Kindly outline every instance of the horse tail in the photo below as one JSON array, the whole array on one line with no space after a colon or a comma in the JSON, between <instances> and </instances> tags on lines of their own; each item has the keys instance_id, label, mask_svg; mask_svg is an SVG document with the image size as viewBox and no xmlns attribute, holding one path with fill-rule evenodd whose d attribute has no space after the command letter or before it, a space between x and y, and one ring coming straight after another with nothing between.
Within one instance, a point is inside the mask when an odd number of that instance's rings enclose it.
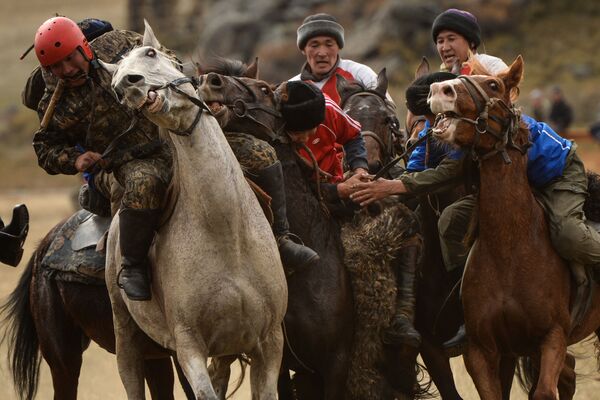
<instances>
[{"instance_id":1,"label":"horse tail","mask_svg":"<svg viewBox=\"0 0 600 400\"><path fill-rule=\"evenodd\" d=\"M1 343L7 340L8 354L12 376L15 388L20 398L29 400L33 399L37 391L41 358L39 351L38 337L30 307L30 286L38 254L41 249L37 249L31 257L14 291L9 295L8 299L0 308L0 314L4 315L3 321L6 327Z\"/></svg>"},{"instance_id":2,"label":"horse tail","mask_svg":"<svg viewBox=\"0 0 600 400\"><path fill-rule=\"evenodd\" d=\"M433 381L425 365L420 363L421 362L416 362L415 366L416 372L416 381L415 385L413 389L413 393L414 399L431 399L435 397L432 391L432 387Z\"/></svg>"},{"instance_id":3,"label":"horse tail","mask_svg":"<svg viewBox=\"0 0 600 400\"><path fill-rule=\"evenodd\" d=\"M241 387L246 375L246 369L249 364L250 366L250 360L246 355L242 354L241 354L237 356L237 360L240 364L240 375L236 381L235 386L231 393L226 398L228 399L232 397Z\"/></svg>"},{"instance_id":4,"label":"horse tail","mask_svg":"<svg viewBox=\"0 0 600 400\"><path fill-rule=\"evenodd\" d=\"M519 357L517 361L517 365L515 374L517 378L519 384L523 390L528 394L536 382L539 374L539 368L531 357Z\"/></svg>"},{"instance_id":5,"label":"horse tail","mask_svg":"<svg viewBox=\"0 0 600 400\"><path fill-rule=\"evenodd\" d=\"M583 207L586 217L590 220L596 222L600 222L600 175L593 172L587 172L588 184L588 191L589 195L586 199Z\"/></svg>"}]
</instances>

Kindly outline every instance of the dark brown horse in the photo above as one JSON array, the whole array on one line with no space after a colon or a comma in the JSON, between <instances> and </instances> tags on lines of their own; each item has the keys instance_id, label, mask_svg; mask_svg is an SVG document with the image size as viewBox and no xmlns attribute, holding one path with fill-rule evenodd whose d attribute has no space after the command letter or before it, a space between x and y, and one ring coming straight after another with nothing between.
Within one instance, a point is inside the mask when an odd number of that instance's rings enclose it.
<instances>
[{"instance_id":1,"label":"dark brown horse","mask_svg":"<svg viewBox=\"0 0 600 400\"><path fill-rule=\"evenodd\" d=\"M396 115L396 107L386 96L388 85L388 81L385 68L378 73L377 87L369 88L357 81L349 81L338 74L337 79L337 89L341 99L340 106L345 112L361 124L361 132L365 142L370 173L374 174L396 157L398 153L402 153L406 140L405 133L400 128L399 120Z\"/></svg>"},{"instance_id":2,"label":"dark brown horse","mask_svg":"<svg viewBox=\"0 0 600 400\"><path fill-rule=\"evenodd\" d=\"M298 235L306 245L317 251L321 257L319 265L301 274L294 274L288 278L289 302L285 322L287 335L282 378L280 382L280 399L295 398L292 390L301 399L344 399L354 330L354 310L349 278L344 262L339 223L325 213L321 203L313 193L309 179L312 174L299 160L294 148L288 143L280 142L274 145L284 169L288 214L291 231ZM271 86L262 81L247 78L222 76L215 73L209 73L201 78L200 93L222 123L228 127L227 121L234 119L236 128L251 133L257 132L264 133L266 126L270 132L282 133L283 121L278 111L282 91L273 92ZM414 369L408 375L394 365L397 358L390 351L380 365L387 382L382 382L387 388L380 389L379 393L384 393L381 398L392 398L399 392L412 394L414 387ZM295 371L293 389L289 381L288 368Z\"/></svg>"},{"instance_id":3,"label":"dark brown horse","mask_svg":"<svg viewBox=\"0 0 600 400\"><path fill-rule=\"evenodd\" d=\"M7 329L4 339L8 340L9 356L14 385L20 399L32 400L35 396L39 379L40 353L48 364L51 372L55 399L68 400L77 398L78 381L82 362L82 355L92 340L111 353L115 353L115 340L111 307L106 287L102 285L93 285L54 279L42 265L42 260L59 229L64 221L54 227L42 240L29 261L17 286L0 310L4 315L4 323ZM153 399L173 399L173 371L170 356L165 350L156 345L153 350L153 359L146 360L145 368L146 379Z\"/></svg>"},{"instance_id":4,"label":"dark brown horse","mask_svg":"<svg viewBox=\"0 0 600 400\"><path fill-rule=\"evenodd\" d=\"M534 196L527 178L527 146L529 142L529 131L511 104L511 95L517 92L523 71L523 61L520 55L507 71L497 76L479 75L433 84L431 88L432 111L444 115L435 132L438 138L472 151L480 160L480 186L478 198L478 235L469 256L463 280L462 296L468 339L465 363L482 399L508 399L517 356L531 356L539 372L530 396L534 399L556 399L559 393L558 384L560 375L572 374L566 358L566 347L600 331L600 297L596 289L590 310L578 323L572 323L569 308L574 289L567 265L552 246L544 213ZM561 397L571 398L573 393L561 393ZM482 114L484 109L490 116Z\"/></svg>"}]
</instances>

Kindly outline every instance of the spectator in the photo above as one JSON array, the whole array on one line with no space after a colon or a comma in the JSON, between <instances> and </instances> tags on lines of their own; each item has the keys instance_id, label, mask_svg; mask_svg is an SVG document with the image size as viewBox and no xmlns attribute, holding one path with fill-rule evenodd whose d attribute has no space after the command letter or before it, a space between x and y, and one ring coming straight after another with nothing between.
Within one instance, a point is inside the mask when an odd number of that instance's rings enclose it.
<instances>
[{"instance_id":1,"label":"spectator","mask_svg":"<svg viewBox=\"0 0 600 400\"><path fill-rule=\"evenodd\" d=\"M551 102L552 102L549 119L551 125L557 133L564 137L567 135L569 127L573 118L573 112L571 107L565 100L562 90L557 85L551 89Z\"/></svg>"},{"instance_id":2,"label":"spectator","mask_svg":"<svg viewBox=\"0 0 600 400\"><path fill-rule=\"evenodd\" d=\"M529 96L530 100L531 108L531 114L535 120L540 121L544 121L546 113L545 111L546 105L545 99L542 90L536 88L536 89L532 90Z\"/></svg>"}]
</instances>

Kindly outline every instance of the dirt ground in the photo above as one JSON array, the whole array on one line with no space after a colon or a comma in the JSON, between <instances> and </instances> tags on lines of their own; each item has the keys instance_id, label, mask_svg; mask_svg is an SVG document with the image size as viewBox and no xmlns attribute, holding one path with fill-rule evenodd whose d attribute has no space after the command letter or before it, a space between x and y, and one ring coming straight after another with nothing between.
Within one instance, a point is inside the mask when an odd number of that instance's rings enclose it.
<instances>
[{"instance_id":1,"label":"dirt ground","mask_svg":"<svg viewBox=\"0 0 600 400\"><path fill-rule=\"evenodd\" d=\"M14 204L27 203L31 216L30 233L26 243L26 251L22 262L16 269L0 264L0 300L3 301L14 288L30 255L40 239L59 221L73 212L70 189L53 189L49 190L2 191L0 195L0 214L5 222L10 220L10 213ZM117 399L126 397L117 372L116 361L114 356L92 344L84 354L84 358L79 387L80 399L84 400ZM600 383L597 379L600 375L594 374L595 366L593 347L591 343L572 348L582 358L578 360L578 371L589 376L581 379L576 395L576 399L596 399L600 390ZM4 344L0 349L0 383L0 399L16 399L6 361L7 348ZM466 372L461 358L455 358L452 362L460 392L465 399L473 399L477 396L470 378ZM600 144L580 139L580 153L588 168L600 172ZM51 379L47 365L43 361L38 398L43 399L51 398L53 393ZM248 378L245 383L241 391L232 398L236 399L250 399ZM515 384L512 397L517 399L527 398ZM176 399L184 399L182 391L176 387Z\"/></svg>"}]
</instances>

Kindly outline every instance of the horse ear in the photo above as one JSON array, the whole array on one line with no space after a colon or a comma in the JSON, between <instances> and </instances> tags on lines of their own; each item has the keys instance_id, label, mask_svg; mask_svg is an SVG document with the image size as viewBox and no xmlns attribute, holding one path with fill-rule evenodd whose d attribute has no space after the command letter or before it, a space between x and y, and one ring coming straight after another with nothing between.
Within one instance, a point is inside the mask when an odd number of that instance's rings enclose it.
<instances>
[{"instance_id":1,"label":"horse ear","mask_svg":"<svg viewBox=\"0 0 600 400\"><path fill-rule=\"evenodd\" d=\"M245 74L244 75L249 78L254 79L259 79L259 77L258 57L255 57L254 61L249 65Z\"/></svg>"},{"instance_id":2,"label":"horse ear","mask_svg":"<svg viewBox=\"0 0 600 400\"><path fill-rule=\"evenodd\" d=\"M507 89L512 93L518 88L518 86L522 79L524 70L524 64L523 59L520 54L510 66L507 72L504 73L499 76L504 82Z\"/></svg>"},{"instance_id":3,"label":"horse ear","mask_svg":"<svg viewBox=\"0 0 600 400\"><path fill-rule=\"evenodd\" d=\"M117 64L112 64L107 62L101 61L103 60L98 59L98 61L102 68L103 68L108 71L111 75L114 75L118 67Z\"/></svg>"},{"instance_id":4,"label":"horse ear","mask_svg":"<svg viewBox=\"0 0 600 400\"><path fill-rule=\"evenodd\" d=\"M415 79L417 79L429 73L430 69L430 66L428 61L426 57L422 57L421 63L420 63L415 72Z\"/></svg>"},{"instance_id":5,"label":"horse ear","mask_svg":"<svg viewBox=\"0 0 600 400\"><path fill-rule=\"evenodd\" d=\"M386 72L386 68L383 68L379 73L377 77L377 86L375 89L375 91L384 97L386 96L388 85L388 80Z\"/></svg>"},{"instance_id":6,"label":"horse ear","mask_svg":"<svg viewBox=\"0 0 600 400\"><path fill-rule=\"evenodd\" d=\"M156 38L154 33L150 25L146 19L144 19L145 31L144 33L142 45L145 46L149 46L157 49L161 48L161 45L157 38Z\"/></svg>"}]
</instances>

